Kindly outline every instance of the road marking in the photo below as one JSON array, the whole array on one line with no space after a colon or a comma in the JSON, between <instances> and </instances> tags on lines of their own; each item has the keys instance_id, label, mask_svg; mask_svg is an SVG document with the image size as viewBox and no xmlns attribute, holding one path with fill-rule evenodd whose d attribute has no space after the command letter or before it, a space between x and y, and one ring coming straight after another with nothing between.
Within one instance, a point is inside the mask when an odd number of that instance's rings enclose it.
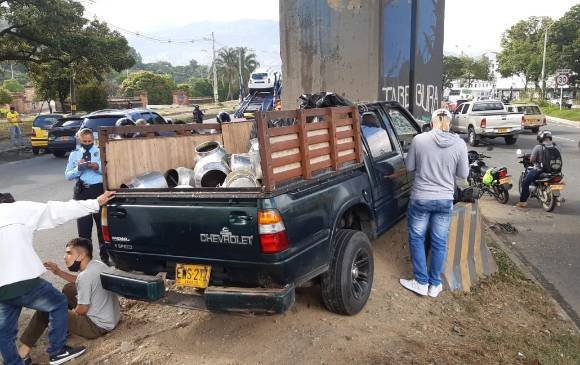
<instances>
[{"instance_id":1,"label":"road marking","mask_svg":"<svg viewBox=\"0 0 580 365\"><path fill-rule=\"evenodd\" d=\"M571 142L575 142L575 140L566 138L565 137L553 136L555 139L559 139Z\"/></svg>"},{"instance_id":2,"label":"road marking","mask_svg":"<svg viewBox=\"0 0 580 365\"><path fill-rule=\"evenodd\" d=\"M559 126L573 128L580 129L580 122L578 125L574 124L574 125L566 123L563 123L558 121L550 120L550 124L555 124Z\"/></svg>"}]
</instances>

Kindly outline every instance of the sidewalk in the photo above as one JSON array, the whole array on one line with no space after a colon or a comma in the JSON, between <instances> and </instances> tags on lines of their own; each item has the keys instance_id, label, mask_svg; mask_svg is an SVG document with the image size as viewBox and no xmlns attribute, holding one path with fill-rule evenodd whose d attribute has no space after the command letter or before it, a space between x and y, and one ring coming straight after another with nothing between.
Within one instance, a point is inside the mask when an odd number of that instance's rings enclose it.
<instances>
[{"instance_id":1,"label":"sidewalk","mask_svg":"<svg viewBox=\"0 0 580 365\"><path fill-rule=\"evenodd\" d=\"M25 146L20 146L16 147L12 145L11 144L9 139L0 139L0 153L20 150L31 149L30 141L28 137L25 137L26 141L26 142Z\"/></svg>"},{"instance_id":2,"label":"sidewalk","mask_svg":"<svg viewBox=\"0 0 580 365\"><path fill-rule=\"evenodd\" d=\"M559 118L550 116L546 116L549 122L555 122L575 127L580 128L580 122Z\"/></svg>"}]
</instances>

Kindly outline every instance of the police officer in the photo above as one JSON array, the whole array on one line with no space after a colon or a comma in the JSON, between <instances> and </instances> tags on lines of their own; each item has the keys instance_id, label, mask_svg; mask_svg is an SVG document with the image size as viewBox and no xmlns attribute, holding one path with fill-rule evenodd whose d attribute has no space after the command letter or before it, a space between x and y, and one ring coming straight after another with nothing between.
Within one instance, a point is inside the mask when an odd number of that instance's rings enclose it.
<instances>
[{"instance_id":1,"label":"police officer","mask_svg":"<svg viewBox=\"0 0 580 365\"><path fill-rule=\"evenodd\" d=\"M80 200L94 199L104 193L100 154L98 147L94 147L93 133L91 129L87 128L83 128L78 132L77 136L80 142L80 146L70 154L65 173L66 180L76 180L74 191L73 199ZM109 266L109 259L103 239L101 227L100 214L96 213L79 219L77 221L78 236L87 239L92 240L93 219L97 228L101 261Z\"/></svg>"}]
</instances>

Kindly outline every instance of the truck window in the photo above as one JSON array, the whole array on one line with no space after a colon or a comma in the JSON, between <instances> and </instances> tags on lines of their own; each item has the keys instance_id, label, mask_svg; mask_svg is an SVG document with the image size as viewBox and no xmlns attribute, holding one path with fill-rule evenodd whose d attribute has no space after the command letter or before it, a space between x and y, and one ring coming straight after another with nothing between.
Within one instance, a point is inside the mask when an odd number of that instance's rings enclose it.
<instances>
[{"instance_id":1,"label":"truck window","mask_svg":"<svg viewBox=\"0 0 580 365\"><path fill-rule=\"evenodd\" d=\"M361 122L361 131L369 147L371 155L375 160L393 151L391 142L386 131L380 123L379 119L374 112L367 112L363 114Z\"/></svg>"},{"instance_id":2,"label":"truck window","mask_svg":"<svg viewBox=\"0 0 580 365\"><path fill-rule=\"evenodd\" d=\"M504 111L504 105L500 102L487 102L483 103L475 103L472 109L473 112L480 111Z\"/></svg>"},{"instance_id":3,"label":"truck window","mask_svg":"<svg viewBox=\"0 0 580 365\"><path fill-rule=\"evenodd\" d=\"M415 126L400 110L396 109L388 109L387 112L392 125L400 141L403 152L407 152L413 138L419 133Z\"/></svg>"},{"instance_id":4,"label":"truck window","mask_svg":"<svg viewBox=\"0 0 580 365\"><path fill-rule=\"evenodd\" d=\"M153 122L154 124L158 124L162 125L166 124L166 122L163 117L162 118L159 114L152 112L151 114L153 118Z\"/></svg>"},{"instance_id":5,"label":"truck window","mask_svg":"<svg viewBox=\"0 0 580 365\"><path fill-rule=\"evenodd\" d=\"M467 114L469 108L469 104L466 103L462 105L461 114Z\"/></svg>"}]
</instances>

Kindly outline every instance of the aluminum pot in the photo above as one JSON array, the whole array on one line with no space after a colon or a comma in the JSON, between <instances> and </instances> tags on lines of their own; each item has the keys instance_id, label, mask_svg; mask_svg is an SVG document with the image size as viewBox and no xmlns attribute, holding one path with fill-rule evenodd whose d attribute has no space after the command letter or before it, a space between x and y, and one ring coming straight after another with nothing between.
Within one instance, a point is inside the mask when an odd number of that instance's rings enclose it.
<instances>
[{"instance_id":1,"label":"aluminum pot","mask_svg":"<svg viewBox=\"0 0 580 365\"><path fill-rule=\"evenodd\" d=\"M259 145L258 140L259 139L255 138L250 140L250 148L249 153L251 161L253 166L253 170L255 171L255 175L257 179L262 179L263 174L262 173L261 162L259 150Z\"/></svg>"},{"instance_id":2,"label":"aluminum pot","mask_svg":"<svg viewBox=\"0 0 580 365\"><path fill-rule=\"evenodd\" d=\"M191 186L191 181L193 177L193 170L188 168L182 167L177 168L168 170L165 174L165 176L167 183L170 188L176 187Z\"/></svg>"},{"instance_id":3,"label":"aluminum pot","mask_svg":"<svg viewBox=\"0 0 580 365\"><path fill-rule=\"evenodd\" d=\"M226 178L223 187L230 188L246 188L259 187L260 185L257 180L254 174L249 171L239 170L237 171L232 171Z\"/></svg>"},{"instance_id":4,"label":"aluminum pot","mask_svg":"<svg viewBox=\"0 0 580 365\"><path fill-rule=\"evenodd\" d=\"M230 168L232 172L243 170L251 172L255 175L254 165L251 157L249 153L243 154L232 154L230 157Z\"/></svg>"},{"instance_id":5,"label":"aluminum pot","mask_svg":"<svg viewBox=\"0 0 580 365\"><path fill-rule=\"evenodd\" d=\"M161 173L157 172L149 172L149 173L133 178L132 180L126 183L121 185L121 188L136 189L155 189L168 188L167 182L165 178Z\"/></svg>"},{"instance_id":6,"label":"aluminum pot","mask_svg":"<svg viewBox=\"0 0 580 365\"><path fill-rule=\"evenodd\" d=\"M203 187L217 187L223 184L227 176L231 171L225 160L226 153L220 144L216 142L211 141L200 144L196 148L196 164L193 173L193 186L198 188Z\"/></svg>"}]
</instances>

